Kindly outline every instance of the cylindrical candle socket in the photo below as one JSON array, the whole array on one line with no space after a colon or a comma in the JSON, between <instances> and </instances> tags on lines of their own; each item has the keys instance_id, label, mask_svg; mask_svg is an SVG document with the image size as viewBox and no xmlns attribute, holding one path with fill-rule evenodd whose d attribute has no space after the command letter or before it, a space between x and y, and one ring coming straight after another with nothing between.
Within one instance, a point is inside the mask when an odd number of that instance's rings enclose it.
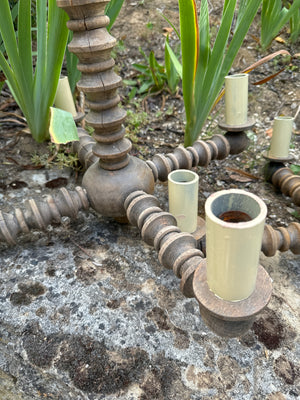
<instances>
[{"instance_id":1,"label":"cylindrical candle socket","mask_svg":"<svg viewBox=\"0 0 300 400\"><path fill-rule=\"evenodd\" d=\"M225 124L234 126L246 124L248 119L248 74L236 74L234 75L230 75L225 77Z\"/></svg>"},{"instance_id":2,"label":"cylindrical candle socket","mask_svg":"<svg viewBox=\"0 0 300 400\"><path fill-rule=\"evenodd\" d=\"M293 117L285 117L281 116L279 117L275 117L273 125L273 130L270 147L268 154L269 157L280 158L285 158L289 156L289 151L292 132L293 124Z\"/></svg>"},{"instance_id":3,"label":"cylindrical candle socket","mask_svg":"<svg viewBox=\"0 0 300 400\"><path fill-rule=\"evenodd\" d=\"M169 209L169 212L176 217L178 227L184 232L193 233L197 228L198 202L198 188L199 176L195 173L191 171L182 169L171 172L168 176Z\"/></svg>"},{"instance_id":4,"label":"cylindrical candle socket","mask_svg":"<svg viewBox=\"0 0 300 400\"><path fill-rule=\"evenodd\" d=\"M255 288L259 258L267 210L265 203L255 195L239 189L231 189L214 193L207 200L205 205L206 219L206 240L207 262L207 282L210 289L216 295L224 300L233 301L243 300L251 295Z\"/></svg>"},{"instance_id":5,"label":"cylindrical candle socket","mask_svg":"<svg viewBox=\"0 0 300 400\"><path fill-rule=\"evenodd\" d=\"M74 116L78 115L77 114L73 98L68 79L67 77L63 77L59 79L57 90L54 101L55 107L63 110L69 112Z\"/></svg>"}]
</instances>

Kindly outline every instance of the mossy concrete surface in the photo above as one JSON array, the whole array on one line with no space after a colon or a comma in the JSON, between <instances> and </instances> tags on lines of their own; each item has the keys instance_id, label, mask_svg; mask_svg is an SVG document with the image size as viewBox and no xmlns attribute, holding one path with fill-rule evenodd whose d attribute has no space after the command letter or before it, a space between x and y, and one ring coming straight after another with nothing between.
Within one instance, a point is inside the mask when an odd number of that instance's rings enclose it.
<instances>
[{"instance_id":1,"label":"mossy concrete surface","mask_svg":"<svg viewBox=\"0 0 300 400\"><path fill-rule=\"evenodd\" d=\"M179 281L171 271L165 269L159 264L156 251L142 242L137 228L127 225L121 225L112 220L89 214L80 214L76 222L64 221L64 225L49 229L47 233L33 233L21 239L19 245L14 248L3 248L0 257L0 400L55 399L59 400L134 399L193 399L297 399L300 395L299 263L299 257L288 253L270 258L262 257L262 262L274 281L274 291L271 302L248 333L237 339L220 338L211 332L202 321L196 299L185 299L179 289ZM163 204L166 200L165 187L158 188L158 194Z\"/></svg>"}]
</instances>

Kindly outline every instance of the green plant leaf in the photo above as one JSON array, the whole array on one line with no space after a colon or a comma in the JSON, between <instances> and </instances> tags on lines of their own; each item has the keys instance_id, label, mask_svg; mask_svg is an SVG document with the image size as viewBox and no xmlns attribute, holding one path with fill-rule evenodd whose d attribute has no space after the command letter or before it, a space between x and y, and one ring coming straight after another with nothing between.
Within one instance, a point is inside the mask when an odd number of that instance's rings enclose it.
<instances>
[{"instance_id":1,"label":"green plant leaf","mask_svg":"<svg viewBox=\"0 0 300 400\"><path fill-rule=\"evenodd\" d=\"M52 142L58 144L66 144L66 143L79 140L77 128L73 118L72 114L66 111L52 107L50 107L50 124L49 129L50 137Z\"/></svg>"},{"instance_id":2,"label":"green plant leaf","mask_svg":"<svg viewBox=\"0 0 300 400\"><path fill-rule=\"evenodd\" d=\"M209 61L207 65L206 71L204 79L200 80L204 83L200 86L201 88L201 93L211 91L216 81L216 77L217 77L221 69L224 60L223 55L225 54L228 40L230 33L232 22L234 15L236 3L236 0L228 0L227 5L224 5L223 13L221 22Z\"/></svg>"},{"instance_id":3,"label":"green plant leaf","mask_svg":"<svg viewBox=\"0 0 300 400\"><path fill-rule=\"evenodd\" d=\"M18 15L18 9L19 5L20 4L16 3L11 10L11 15L13 23L14 23L15 20ZM3 41L1 36L1 32L0 34L0 52L4 53L5 51L5 49Z\"/></svg>"},{"instance_id":4,"label":"green plant leaf","mask_svg":"<svg viewBox=\"0 0 300 400\"><path fill-rule=\"evenodd\" d=\"M136 69L138 71L143 73L147 71L148 69L149 71L149 67L146 65L138 64L134 63L133 65L132 63L132 67Z\"/></svg>"},{"instance_id":5,"label":"green plant leaf","mask_svg":"<svg viewBox=\"0 0 300 400\"><path fill-rule=\"evenodd\" d=\"M8 0L3 0L0 16L0 31L2 38L7 58L7 61L2 52L0 55L0 65L6 77L8 85L17 103L22 110L25 116L32 107L31 84L32 80L32 76L26 76L19 56L18 49L12 16L10 10ZM30 7L30 2L28 3L23 3L25 6Z\"/></svg>"},{"instance_id":6,"label":"green plant leaf","mask_svg":"<svg viewBox=\"0 0 300 400\"><path fill-rule=\"evenodd\" d=\"M295 15L299 15L300 0L294 0L289 9L282 7L282 3L281 0L263 0L261 15L261 44L263 49L267 48L286 23Z\"/></svg>"},{"instance_id":7,"label":"green plant leaf","mask_svg":"<svg viewBox=\"0 0 300 400\"><path fill-rule=\"evenodd\" d=\"M77 69L78 61L79 61L77 56L73 53L72 53L68 50L68 46L66 46L66 54L65 52L67 70L69 82L72 94L73 93L74 93L76 86L76 85L79 80L81 76L81 72ZM69 32L67 43L70 43L73 37L73 33L74 32L70 31Z\"/></svg>"},{"instance_id":8,"label":"green plant leaf","mask_svg":"<svg viewBox=\"0 0 300 400\"><path fill-rule=\"evenodd\" d=\"M291 17L290 22L290 39L292 43L295 43L297 40L300 34L300 9L296 10L295 11Z\"/></svg>"},{"instance_id":9,"label":"green plant leaf","mask_svg":"<svg viewBox=\"0 0 300 400\"><path fill-rule=\"evenodd\" d=\"M195 0L179 0L180 24L181 47L182 59L182 84L187 124L187 131L189 132L194 123L195 115L195 104L194 91L195 87L194 82L196 73L198 58L199 46L198 23L196 4Z\"/></svg>"},{"instance_id":10,"label":"green plant leaf","mask_svg":"<svg viewBox=\"0 0 300 400\"><path fill-rule=\"evenodd\" d=\"M48 103L48 107L50 107L54 100L64 57L68 35L68 30L66 25L69 18L65 11L57 7L56 0L48 0L48 19L47 42L47 53L46 76L47 82L46 89L46 93L49 97Z\"/></svg>"},{"instance_id":11,"label":"green plant leaf","mask_svg":"<svg viewBox=\"0 0 300 400\"><path fill-rule=\"evenodd\" d=\"M227 51L225 57L222 67L221 73L218 80L218 85L222 85L225 77L228 73L239 50L241 46L253 20L260 6L261 0L252 0L247 2L247 7L238 12L241 13L240 19L240 23L235 30ZM217 89L218 93L221 89Z\"/></svg>"},{"instance_id":12,"label":"green plant leaf","mask_svg":"<svg viewBox=\"0 0 300 400\"><path fill-rule=\"evenodd\" d=\"M167 22L172 28L177 36L178 38L179 39L180 39L180 35L178 31L174 25L164 14L159 11L157 11L159 15L161 15Z\"/></svg>"},{"instance_id":13,"label":"green plant leaf","mask_svg":"<svg viewBox=\"0 0 300 400\"><path fill-rule=\"evenodd\" d=\"M203 0L201 3L199 23L199 44L200 48L199 55L199 61L197 70L197 74L200 75L204 74L207 68L211 53L210 48L210 37L209 16L208 5L207 0Z\"/></svg>"},{"instance_id":14,"label":"green plant leaf","mask_svg":"<svg viewBox=\"0 0 300 400\"><path fill-rule=\"evenodd\" d=\"M109 32L114 23L122 7L124 0L111 0L107 6L105 11L106 15L110 18L110 22L107 28Z\"/></svg>"},{"instance_id":15,"label":"green plant leaf","mask_svg":"<svg viewBox=\"0 0 300 400\"><path fill-rule=\"evenodd\" d=\"M133 87L132 88L128 96L129 101L133 99L135 96L137 92L137 88L135 86Z\"/></svg>"},{"instance_id":16,"label":"green plant leaf","mask_svg":"<svg viewBox=\"0 0 300 400\"><path fill-rule=\"evenodd\" d=\"M239 7L236 20L235 31L239 25L241 21L241 19L243 15L247 8L247 6L248 0L240 0L239 3Z\"/></svg>"},{"instance_id":17,"label":"green plant leaf","mask_svg":"<svg viewBox=\"0 0 300 400\"><path fill-rule=\"evenodd\" d=\"M300 175L300 165L292 164L291 163L290 168L295 175Z\"/></svg>"},{"instance_id":18,"label":"green plant leaf","mask_svg":"<svg viewBox=\"0 0 300 400\"><path fill-rule=\"evenodd\" d=\"M31 7L28 6L28 0L19 0L18 21L18 48L19 56L22 62L24 73L27 79L31 78L29 83L31 87L33 83L33 69L32 60L31 31Z\"/></svg>"},{"instance_id":19,"label":"green plant leaf","mask_svg":"<svg viewBox=\"0 0 300 400\"><path fill-rule=\"evenodd\" d=\"M53 102L61 69L68 32L66 25L67 17L66 13L57 7L55 0L36 0L36 7L37 57L33 74L32 50L31 7L31 0L19 0L18 17L18 32L14 31L13 21L9 6L8 0L2 0L0 18L0 31L7 58L0 52L0 65L6 77L8 86L25 117L30 130L35 140L39 142L44 141L49 135L48 131L49 109Z\"/></svg>"},{"instance_id":20,"label":"green plant leaf","mask_svg":"<svg viewBox=\"0 0 300 400\"><path fill-rule=\"evenodd\" d=\"M166 41L165 45L168 51L171 61L175 68L177 73L182 80L182 65L179 61L169 44Z\"/></svg>"},{"instance_id":21,"label":"green plant leaf","mask_svg":"<svg viewBox=\"0 0 300 400\"><path fill-rule=\"evenodd\" d=\"M179 76L173 63L170 56L169 50L167 46L167 44L170 48L169 43L169 36L166 37L165 46L165 66L168 84L169 88L173 94L176 90L179 80ZM178 61L177 58L176 61Z\"/></svg>"},{"instance_id":22,"label":"green plant leaf","mask_svg":"<svg viewBox=\"0 0 300 400\"><path fill-rule=\"evenodd\" d=\"M146 64L133 64L133 67L141 73L137 77L137 81L132 82L135 85L141 85L137 92L139 94L144 94L149 92L153 93L163 89L166 82L168 82L168 78L166 69L166 65L161 65L156 59L153 51L151 51L148 57L142 49L139 49L141 54L146 59ZM176 74L175 68L172 73Z\"/></svg>"},{"instance_id":23,"label":"green plant leaf","mask_svg":"<svg viewBox=\"0 0 300 400\"><path fill-rule=\"evenodd\" d=\"M222 18L213 48L210 53L209 57L205 56L201 65L201 75L197 72L195 84L195 115L189 127L188 123L185 138L185 145L187 146L192 144L197 138L208 114L216 98L215 91L220 91L222 83L220 84L216 90L216 85L221 72L223 61L224 63L224 55L226 52L227 44L231 28L235 10L236 0L228 0L224 5ZM201 18L202 23L207 25L207 17ZM207 34L207 27L202 31ZM206 11L206 7L203 6L201 10ZM209 59L205 67L205 60ZM207 46L207 38L206 40L206 48ZM206 52L208 51L204 46Z\"/></svg>"},{"instance_id":24,"label":"green plant leaf","mask_svg":"<svg viewBox=\"0 0 300 400\"><path fill-rule=\"evenodd\" d=\"M149 91L149 90L153 85L153 81L148 81L143 83L138 91L138 94L143 94Z\"/></svg>"},{"instance_id":25,"label":"green plant leaf","mask_svg":"<svg viewBox=\"0 0 300 400\"><path fill-rule=\"evenodd\" d=\"M13 69L18 69L19 73L20 64L19 66L18 50L12 18L9 5L8 0L4 0L1 5L0 22L0 31L3 42L7 55L8 59L9 59Z\"/></svg>"},{"instance_id":26,"label":"green plant leaf","mask_svg":"<svg viewBox=\"0 0 300 400\"><path fill-rule=\"evenodd\" d=\"M128 86L135 86L137 85L137 81L135 80L129 80L123 79L122 83L123 81L123 85L124 84Z\"/></svg>"},{"instance_id":27,"label":"green plant leaf","mask_svg":"<svg viewBox=\"0 0 300 400\"><path fill-rule=\"evenodd\" d=\"M162 83L160 78L158 74L156 73L158 69L158 64L155 58L154 53L155 52L151 51L149 57L149 64L152 77L154 84L157 88L160 88Z\"/></svg>"},{"instance_id":28,"label":"green plant leaf","mask_svg":"<svg viewBox=\"0 0 300 400\"><path fill-rule=\"evenodd\" d=\"M212 51L208 47L208 39L209 35L207 14L207 5L205 0L203 0L201 5L199 22L200 20L200 49L199 60L196 77L194 94L195 98L195 104L194 115L190 119L191 123L188 123L188 113L187 116L187 123L185 135L185 146L191 145L198 137L202 127L223 85L225 77L228 73L247 32L260 5L261 0L249 0L240 4L237 20L238 21L233 32L229 45L228 44L231 30L232 30L233 20L235 14L236 0L228 0L224 2L223 14L218 33ZM201 48L201 31L203 40Z\"/></svg>"}]
</instances>

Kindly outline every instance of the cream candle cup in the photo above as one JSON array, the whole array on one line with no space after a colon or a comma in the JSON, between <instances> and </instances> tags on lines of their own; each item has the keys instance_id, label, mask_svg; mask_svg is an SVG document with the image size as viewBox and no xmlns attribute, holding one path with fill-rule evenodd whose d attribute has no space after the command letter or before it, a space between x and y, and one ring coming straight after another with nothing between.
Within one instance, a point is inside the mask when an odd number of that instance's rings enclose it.
<instances>
[{"instance_id":1,"label":"cream candle cup","mask_svg":"<svg viewBox=\"0 0 300 400\"><path fill-rule=\"evenodd\" d=\"M207 282L210 289L216 295L224 300L233 301L240 301L250 296L255 289L258 266L267 209L266 205L260 198L255 195L242 190L234 189L214 193L207 200L205 205L206 219L206 241L207 263Z\"/></svg>"},{"instance_id":2,"label":"cream candle cup","mask_svg":"<svg viewBox=\"0 0 300 400\"><path fill-rule=\"evenodd\" d=\"M176 218L178 227L184 232L193 233L197 228L198 202L198 188L199 176L195 173L191 171L182 169L171 172L168 176L169 211Z\"/></svg>"},{"instance_id":3,"label":"cream candle cup","mask_svg":"<svg viewBox=\"0 0 300 400\"><path fill-rule=\"evenodd\" d=\"M248 117L248 74L236 74L234 75L230 75L225 77L225 123L228 125L242 125L247 123Z\"/></svg>"},{"instance_id":4,"label":"cream candle cup","mask_svg":"<svg viewBox=\"0 0 300 400\"><path fill-rule=\"evenodd\" d=\"M268 154L269 157L278 158L287 158L289 155L289 151L292 132L293 124L293 117L285 117L281 116L279 117L275 117L273 125L273 131L271 140L270 147Z\"/></svg>"},{"instance_id":5,"label":"cream candle cup","mask_svg":"<svg viewBox=\"0 0 300 400\"><path fill-rule=\"evenodd\" d=\"M59 79L59 80L57 89L54 101L55 106L58 108L71 113L73 117L77 115L77 111L76 110L73 98L68 79L67 77L63 77Z\"/></svg>"}]
</instances>

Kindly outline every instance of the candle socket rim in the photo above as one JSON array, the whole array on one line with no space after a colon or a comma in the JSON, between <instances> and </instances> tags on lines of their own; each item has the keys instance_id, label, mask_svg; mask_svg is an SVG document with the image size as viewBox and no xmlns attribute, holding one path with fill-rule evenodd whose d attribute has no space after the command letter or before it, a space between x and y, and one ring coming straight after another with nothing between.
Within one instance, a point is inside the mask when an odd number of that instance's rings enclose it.
<instances>
[{"instance_id":1,"label":"candle socket rim","mask_svg":"<svg viewBox=\"0 0 300 400\"><path fill-rule=\"evenodd\" d=\"M236 301L232 301L224 300L214 294L209 288L207 281L206 259L204 259L195 271L193 281L193 287L194 295L199 304L201 315L204 314L203 318L208 327L220 336L235 337L244 334L250 327L256 316L266 307L270 300L272 293L272 280L266 270L259 264L255 288L251 295L244 300ZM230 332L230 328L231 322L233 329L232 335Z\"/></svg>"},{"instance_id":2,"label":"candle socket rim","mask_svg":"<svg viewBox=\"0 0 300 400\"><path fill-rule=\"evenodd\" d=\"M168 174L168 181L172 182L172 183L185 186L189 184L194 184L197 182L199 182L199 176L196 172L186 169L180 169L172 171ZM180 173L184 173L193 175L193 179L188 181L177 181L172 178L172 175L175 175Z\"/></svg>"},{"instance_id":3,"label":"candle socket rim","mask_svg":"<svg viewBox=\"0 0 300 400\"><path fill-rule=\"evenodd\" d=\"M248 229L254 227L267 217L267 206L261 198L254 194L241 189L229 189L215 192L208 197L205 203L205 209L206 219L210 220L214 223L227 229L238 230ZM251 219L249 221L236 223L237 222L229 222L225 221L220 218L220 214L216 215L216 211L213 208L215 203L222 200L222 198L229 197L231 196L237 196L241 197L243 196L249 198L252 203L255 203L258 209L256 211L255 216L248 215ZM246 211L241 209L237 210L226 209L221 212L235 211L239 211L246 212ZM247 213L249 213L248 209Z\"/></svg>"},{"instance_id":4,"label":"candle socket rim","mask_svg":"<svg viewBox=\"0 0 300 400\"><path fill-rule=\"evenodd\" d=\"M239 73L238 73L225 76L225 80L238 79L239 79L247 77L248 79L248 74L243 72Z\"/></svg>"},{"instance_id":5,"label":"candle socket rim","mask_svg":"<svg viewBox=\"0 0 300 400\"><path fill-rule=\"evenodd\" d=\"M225 121L222 121L218 123L219 128L225 131L230 132L237 132L246 131L252 129L255 124L255 119L248 119L246 123L237 125L230 125L225 123Z\"/></svg>"},{"instance_id":6,"label":"candle socket rim","mask_svg":"<svg viewBox=\"0 0 300 400\"><path fill-rule=\"evenodd\" d=\"M277 116L275 117L274 118L274 122L275 120L280 121L294 121L294 117L290 116Z\"/></svg>"}]
</instances>

